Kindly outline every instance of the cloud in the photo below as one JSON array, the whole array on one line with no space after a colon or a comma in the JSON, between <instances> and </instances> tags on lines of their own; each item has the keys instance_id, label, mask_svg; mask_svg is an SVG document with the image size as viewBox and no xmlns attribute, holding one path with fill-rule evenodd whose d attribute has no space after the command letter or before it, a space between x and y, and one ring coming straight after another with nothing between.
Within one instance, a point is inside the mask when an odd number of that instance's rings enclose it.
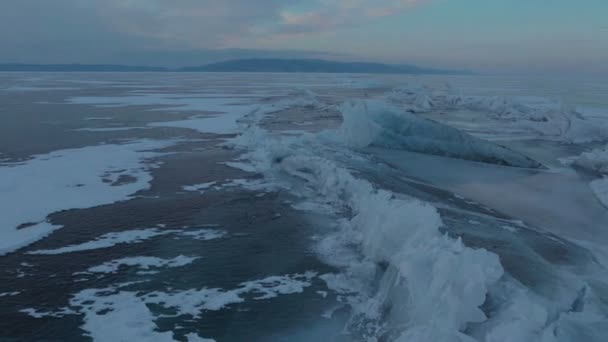
<instances>
[{"instance_id":1,"label":"cloud","mask_svg":"<svg viewBox=\"0 0 608 342\"><path fill-rule=\"evenodd\" d=\"M166 46L187 46L191 48L215 48L238 47L244 44L248 45L257 40L267 40L274 36L295 35L304 33L313 34L348 26L354 26L399 13L428 0L264 0L257 1L243 0L106 0L95 2L99 14L112 27L126 34L154 40ZM305 11L293 9L303 5L310 9Z\"/></svg>"},{"instance_id":2,"label":"cloud","mask_svg":"<svg viewBox=\"0 0 608 342\"><path fill-rule=\"evenodd\" d=\"M336 29L344 27L356 26L375 21L384 17L395 15L419 5L428 2L428 0L382 0L378 1L368 0L316 0L316 8L305 12L301 12L286 10L281 12L281 16L282 31L288 33L300 33L304 32L313 33Z\"/></svg>"},{"instance_id":3,"label":"cloud","mask_svg":"<svg viewBox=\"0 0 608 342\"><path fill-rule=\"evenodd\" d=\"M222 48L236 45L243 40L253 37L257 27L269 25L277 21L280 8L291 1L268 0L264 1L236 0L226 0L222 1L210 0L107 0L97 2L97 13L114 28L124 34L153 40L162 45L195 48Z\"/></svg>"},{"instance_id":4,"label":"cloud","mask_svg":"<svg viewBox=\"0 0 608 342\"><path fill-rule=\"evenodd\" d=\"M1 0L0 5L0 61L15 61L34 62L40 59L56 62L101 62L120 56L139 55L139 51L198 51L231 48L244 48L255 49L266 42L287 37L312 36L345 27L361 25L388 16L393 15L425 1L417 0L213 0Z\"/></svg>"}]
</instances>

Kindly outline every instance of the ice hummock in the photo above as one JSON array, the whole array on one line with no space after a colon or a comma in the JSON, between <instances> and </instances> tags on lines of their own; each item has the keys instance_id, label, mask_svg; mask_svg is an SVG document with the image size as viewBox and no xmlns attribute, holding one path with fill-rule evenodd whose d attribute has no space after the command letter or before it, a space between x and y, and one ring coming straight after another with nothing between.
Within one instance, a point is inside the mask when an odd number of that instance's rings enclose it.
<instances>
[{"instance_id":1,"label":"ice hummock","mask_svg":"<svg viewBox=\"0 0 608 342\"><path fill-rule=\"evenodd\" d=\"M588 152L584 152L579 156L574 159L573 164L579 167L595 172L608 175L608 144L604 148L597 148L592 150Z\"/></svg>"},{"instance_id":2,"label":"ice hummock","mask_svg":"<svg viewBox=\"0 0 608 342\"><path fill-rule=\"evenodd\" d=\"M355 100L344 104L340 107L344 122L337 134L348 144L355 147L375 146L443 156L487 163L526 168L541 168L542 164L522 154L488 141L482 140L457 129L416 115L380 101L368 100Z\"/></svg>"},{"instance_id":3,"label":"ice hummock","mask_svg":"<svg viewBox=\"0 0 608 342\"><path fill-rule=\"evenodd\" d=\"M409 327L402 332L402 338L419 338L412 340L468 340L462 331L468 323L485 321L486 317L479 307L484 302L487 289L502 276L503 270L496 255L485 250L466 248L460 240L450 238L439 231L442 221L436 209L429 204L384 190L378 190L366 180L356 178L347 170L328 159L316 156L312 150L282 141L270 142L268 137L258 136L257 146L248 146L256 148L249 156L257 170L275 179L286 177L294 182L289 188L304 197L320 206L329 204L336 211L347 209L352 215L351 219L340 220L338 229L324 238L317 250L329 262L344 269L347 274L356 274L363 279L373 279L377 264L386 263L395 277L386 276L377 293L357 302L352 302L354 313L353 329L360 329L360 323L390 319L398 320ZM361 246L363 258L346 258L344 264L334 255L344 253L345 246ZM368 337L381 335L385 329L379 325L372 327L370 322ZM384 317L386 310L390 311L389 318Z\"/></svg>"},{"instance_id":4,"label":"ice hummock","mask_svg":"<svg viewBox=\"0 0 608 342\"><path fill-rule=\"evenodd\" d=\"M527 137L555 139L570 143L579 143L597 141L608 139L608 126L605 122L599 121L585 115L579 110L554 100L542 97L526 96L511 97L501 96L465 95L455 93L449 85L443 88L415 85L395 88L386 95L387 101L416 113L443 113L446 120L452 120L454 112L463 111L468 112L466 119L455 125L463 128L476 130L480 129L479 124L481 119L485 130L490 130L488 135L494 138L508 132L515 136L522 134ZM471 127L470 122L477 123Z\"/></svg>"},{"instance_id":5,"label":"ice hummock","mask_svg":"<svg viewBox=\"0 0 608 342\"><path fill-rule=\"evenodd\" d=\"M526 341L565 342L584 335L588 341L603 341L607 331L597 288L586 285L586 280L556 267L553 273L540 268L533 271L551 275L558 286L545 289L528 283L510 273L511 265L502 263L501 257L491 250L466 246L460 239L442 233L446 225L438 210L430 204L383 186L369 178L357 165L372 163L366 156L369 150L353 151L349 147L364 147L377 142L385 127L371 119L366 108L360 108L355 117L345 116L345 122L340 131L294 137L275 136L254 125L233 141L235 145L248 151L241 158L241 164L250 163L246 170L261 173L269 180L302 199L302 204L293 207L329 216L334 225L318 240L316 250L324 261L339 269L340 273L321 275L321 279L351 308L351 316L346 330L357 338L370 341L494 341L513 342ZM552 267L550 261L543 259L543 266Z\"/></svg>"},{"instance_id":6,"label":"ice hummock","mask_svg":"<svg viewBox=\"0 0 608 342\"><path fill-rule=\"evenodd\" d=\"M575 157L571 162L578 167L603 175L603 178L592 181L589 185L594 194L603 205L608 208L608 145L604 146L606 147L594 149L588 152L584 152L579 156Z\"/></svg>"}]
</instances>

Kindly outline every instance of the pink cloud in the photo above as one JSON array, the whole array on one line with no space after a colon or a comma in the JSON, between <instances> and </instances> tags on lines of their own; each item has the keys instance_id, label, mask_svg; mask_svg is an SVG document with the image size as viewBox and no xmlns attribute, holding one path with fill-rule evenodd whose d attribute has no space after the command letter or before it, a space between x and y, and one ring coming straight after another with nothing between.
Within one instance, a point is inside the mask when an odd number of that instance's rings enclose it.
<instances>
[{"instance_id":1,"label":"pink cloud","mask_svg":"<svg viewBox=\"0 0 608 342\"><path fill-rule=\"evenodd\" d=\"M283 33L298 32L308 32L313 33L342 27L355 26L359 25L384 17L395 15L418 5L428 2L430 0L379 0L375 1L367 0L316 0L317 9L305 12L282 11L280 16Z\"/></svg>"}]
</instances>

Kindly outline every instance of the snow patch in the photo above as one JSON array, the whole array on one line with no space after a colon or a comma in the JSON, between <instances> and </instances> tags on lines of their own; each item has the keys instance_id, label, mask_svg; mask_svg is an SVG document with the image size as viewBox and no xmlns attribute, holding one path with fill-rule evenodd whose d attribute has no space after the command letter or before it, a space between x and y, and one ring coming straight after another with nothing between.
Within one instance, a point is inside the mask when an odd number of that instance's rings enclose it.
<instances>
[{"instance_id":1,"label":"snow patch","mask_svg":"<svg viewBox=\"0 0 608 342\"><path fill-rule=\"evenodd\" d=\"M192 238L192 239L205 241L222 238L227 236L228 234L226 231L214 229L199 229L197 230L191 230L180 232L178 235L183 237Z\"/></svg>"},{"instance_id":2,"label":"snow patch","mask_svg":"<svg viewBox=\"0 0 608 342\"><path fill-rule=\"evenodd\" d=\"M4 213L0 218L0 231L3 237L0 243L0 255L8 253L32 243L45 237L60 227L46 221L47 215L62 210L88 208L130 199L137 192L148 188L152 179L149 171L158 165L147 163L148 159L162 155L152 151L174 145L176 141L141 140L120 144L101 145L82 148L62 150L43 155L39 155L25 162L4 164L0 167L0 191L3 195L0 199L0 207L5 208ZM125 177L130 181L123 181Z\"/></svg>"},{"instance_id":3,"label":"snow patch","mask_svg":"<svg viewBox=\"0 0 608 342\"><path fill-rule=\"evenodd\" d=\"M159 332L155 320L161 317L167 317L166 313L154 313L150 308L149 304L155 304L174 312L174 316L189 315L196 318L206 311L218 311L232 304L245 302L244 296L250 296L254 300L268 300L279 296L300 293L310 286L312 279L318 275L314 272L306 272L302 274L279 276L273 276L258 280L245 282L235 289L229 290L214 288L195 289L167 292L156 291L152 292L128 291L123 288L134 284L124 284L102 289L85 289L74 295L70 300L68 308L64 308L56 312L44 313L38 312L34 309L27 309L23 312L38 318L50 316L61 317L66 314L79 314L84 315L84 323L81 327L94 341L175 341L173 332ZM186 336L190 341L212 341L191 333Z\"/></svg>"},{"instance_id":4,"label":"snow patch","mask_svg":"<svg viewBox=\"0 0 608 342\"><path fill-rule=\"evenodd\" d=\"M199 258L197 257L189 257L181 255L171 259L164 259L156 257L144 256L131 257L113 260L90 268L86 272L95 273L116 273L123 266L136 267L141 270L148 270L152 268L172 268L186 266Z\"/></svg>"},{"instance_id":5,"label":"snow patch","mask_svg":"<svg viewBox=\"0 0 608 342\"><path fill-rule=\"evenodd\" d=\"M28 252L28 254L39 255L54 255L78 252L108 248L123 244L140 243L155 237L172 234L181 237L190 238L200 240L211 240L221 238L229 235L225 231L213 229L185 230L187 227L180 229L167 229L165 230L157 228L137 229L118 232L113 232L102 235L93 240L79 244L62 247L57 249L39 250Z\"/></svg>"},{"instance_id":6,"label":"snow patch","mask_svg":"<svg viewBox=\"0 0 608 342\"><path fill-rule=\"evenodd\" d=\"M175 230L162 230L155 228L151 228L149 229L142 229L108 233L101 236L92 241L90 241L80 244L63 247L57 249L43 250L39 250L28 252L28 254L41 255L54 255L109 248L121 244L140 243L146 240L159 236L179 232Z\"/></svg>"},{"instance_id":7,"label":"snow patch","mask_svg":"<svg viewBox=\"0 0 608 342\"><path fill-rule=\"evenodd\" d=\"M181 188L185 191L197 191L203 193L204 191L212 186L218 182L214 181L211 181L213 182L210 182L198 184L186 186L184 186Z\"/></svg>"}]
</instances>

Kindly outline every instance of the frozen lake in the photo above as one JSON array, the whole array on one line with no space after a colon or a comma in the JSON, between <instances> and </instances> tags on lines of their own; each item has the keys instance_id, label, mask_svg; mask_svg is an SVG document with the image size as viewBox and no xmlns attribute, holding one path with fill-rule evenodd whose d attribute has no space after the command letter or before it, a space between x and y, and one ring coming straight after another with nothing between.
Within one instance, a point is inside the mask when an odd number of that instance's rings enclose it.
<instances>
[{"instance_id":1,"label":"frozen lake","mask_svg":"<svg viewBox=\"0 0 608 342\"><path fill-rule=\"evenodd\" d=\"M474 76L413 76L324 74L151 73L0 73L0 340L15 341L472 341L606 341L608 337L608 155L608 83L600 80Z\"/></svg>"}]
</instances>

